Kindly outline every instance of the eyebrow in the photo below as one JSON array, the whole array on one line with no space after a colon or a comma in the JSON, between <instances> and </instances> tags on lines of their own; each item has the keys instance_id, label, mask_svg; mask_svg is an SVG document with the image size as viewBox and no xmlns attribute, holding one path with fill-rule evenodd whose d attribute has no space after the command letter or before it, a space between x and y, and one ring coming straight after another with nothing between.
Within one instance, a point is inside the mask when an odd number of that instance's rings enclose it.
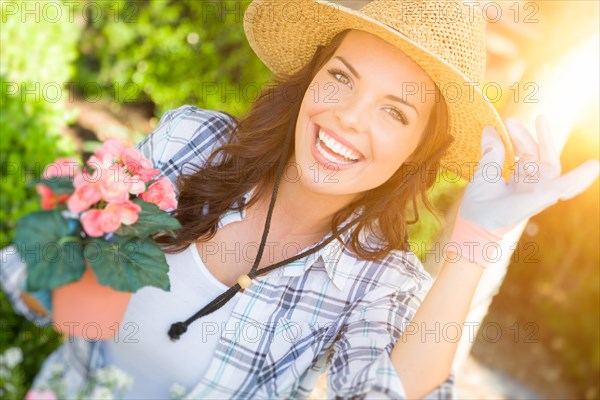
<instances>
[{"instance_id":1,"label":"eyebrow","mask_svg":"<svg viewBox=\"0 0 600 400\"><path fill-rule=\"evenodd\" d=\"M419 113L415 106L411 104L402 98L391 94L389 94L385 96L385 97L390 99L401 103L406 105L410 107L419 115ZM333 57L338 59L349 69L352 74L356 76L356 78L360 80L361 76L351 64L341 56L334 56L336 57Z\"/></svg>"}]
</instances>

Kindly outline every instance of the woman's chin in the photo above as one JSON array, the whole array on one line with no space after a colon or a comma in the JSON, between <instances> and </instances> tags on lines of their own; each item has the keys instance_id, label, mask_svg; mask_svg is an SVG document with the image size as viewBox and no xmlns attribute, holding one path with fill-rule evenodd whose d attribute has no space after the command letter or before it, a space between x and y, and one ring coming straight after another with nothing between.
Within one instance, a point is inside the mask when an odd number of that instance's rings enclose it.
<instances>
[{"instance_id":1,"label":"woman's chin","mask_svg":"<svg viewBox=\"0 0 600 400\"><path fill-rule=\"evenodd\" d=\"M345 185L343 181L336 176L335 173L328 170L318 169L314 166L310 168L302 169L302 175L297 178L296 183L300 184L308 192L324 196L338 197L355 194L356 191L354 187Z\"/></svg>"}]
</instances>

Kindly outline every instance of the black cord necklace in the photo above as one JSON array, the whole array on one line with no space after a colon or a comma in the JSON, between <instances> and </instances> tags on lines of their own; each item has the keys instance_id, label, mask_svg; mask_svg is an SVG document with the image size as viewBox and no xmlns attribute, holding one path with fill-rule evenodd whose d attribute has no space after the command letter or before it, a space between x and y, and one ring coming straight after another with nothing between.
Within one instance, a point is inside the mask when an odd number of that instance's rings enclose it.
<instances>
[{"instance_id":1,"label":"black cord necklace","mask_svg":"<svg viewBox=\"0 0 600 400\"><path fill-rule=\"evenodd\" d=\"M224 292L185 321L173 323L169 329L168 334L171 340L175 341L179 339L181 335L185 333L190 324L202 317L212 313L220 308L224 305L240 291L250 286L252 279L295 261L320 250L361 221L366 219L373 213L385 208L387 202L382 202L376 210L374 209L356 218L341 229L336 235L332 235L313 248L289 258L261 269L257 271L263 252L270 226L272 214L274 206L290 143L291 137L293 137L295 125L293 118L285 138L284 147L279 164L273 191L261 240L256 259L249 273L239 277L237 283ZM408 184L420 175L416 173L406 179L408 180L403 184L393 190L399 193L409 186ZM389 198L393 198L398 193L391 193Z\"/></svg>"},{"instance_id":2,"label":"black cord necklace","mask_svg":"<svg viewBox=\"0 0 600 400\"><path fill-rule=\"evenodd\" d=\"M188 326L196 320L217 310L229 301L236 293L250 285L253 278L263 274L288 263L294 260L305 256L319 249L315 248L305 254L300 254L281 262L262 269L259 273L257 269L263 254L266 241L270 227L272 215L279 186L281 177L285 166L286 157L295 126L293 118L285 138L282 154L279 164L274 187L260 244L255 261L249 273L239 277L236 284L220 295L192 316L185 321L172 324L168 332L169 337L174 341L178 340L182 334L186 333Z\"/></svg>"}]
</instances>

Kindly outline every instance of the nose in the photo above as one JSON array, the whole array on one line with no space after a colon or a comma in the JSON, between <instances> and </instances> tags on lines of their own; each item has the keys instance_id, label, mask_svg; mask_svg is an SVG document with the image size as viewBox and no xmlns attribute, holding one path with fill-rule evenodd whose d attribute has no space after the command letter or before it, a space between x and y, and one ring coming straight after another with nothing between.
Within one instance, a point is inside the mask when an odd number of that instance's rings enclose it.
<instances>
[{"instance_id":1,"label":"nose","mask_svg":"<svg viewBox=\"0 0 600 400\"><path fill-rule=\"evenodd\" d=\"M358 100L341 105L334 113L339 121L341 127L347 130L352 131L364 132L367 128L368 115L367 110L367 105Z\"/></svg>"}]
</instances>

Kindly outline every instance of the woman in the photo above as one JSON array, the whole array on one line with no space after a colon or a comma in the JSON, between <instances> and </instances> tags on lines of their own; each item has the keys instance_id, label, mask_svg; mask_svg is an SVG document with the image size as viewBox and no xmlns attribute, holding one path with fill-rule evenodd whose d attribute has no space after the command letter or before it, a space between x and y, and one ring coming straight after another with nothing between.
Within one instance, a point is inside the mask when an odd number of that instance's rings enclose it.
<instances>
[{"instance_id":1,"label":"woman","mask_svg":"<svg viewBox=\"0 0 600 400\"><path fill-rule=\"evenodd\" d=\"M42 388L56 362L68 365L64 376L70 390L86 384L96 368L114 364L134 377L134 388L124 395L133 398L166 398L172 383L183 384L190 398L292 398L308 396L320 372L329 372L329 397L453 398L452 360L457 343L409 333L449 324L462 324L483 269L491 264L484 255L467 247L471 242L498 241L510 227L561 198L571 197L589 185L597 175L597 164L586 164L563 178L547 127L539 120L539 146L517 122L507 124L518 156L540 165L537 187L552 186L554 191L527 190L523 183L492 178L510 177L514 157L509 137L495 111L477 91L448 100L448 84L480 81L484 65L483 18L457 20L441 8L435 18L423 19L406 12L415 2L374 1L358 12L309 0L295 0L297 15L291 21L284 9L289 2L254 1L246 13L245 26L251 46L277 76L279 85L263 94L244 119L187 106L165 114L156 130L138 147L177 186L179 204L175 214L183 226L176 238L161 237L170 267L171 292L146 287L134 294L116 340L91 344L80 341L65 344L50 357L34 385ZM459 173L470 180L453 235L459 257L446 262L434 284L408 246L407 225L417 199L433 184L437 170L448 165L459 165ZM484 166L497 165L495 177Z\"/></svg>"}]
</instances>

